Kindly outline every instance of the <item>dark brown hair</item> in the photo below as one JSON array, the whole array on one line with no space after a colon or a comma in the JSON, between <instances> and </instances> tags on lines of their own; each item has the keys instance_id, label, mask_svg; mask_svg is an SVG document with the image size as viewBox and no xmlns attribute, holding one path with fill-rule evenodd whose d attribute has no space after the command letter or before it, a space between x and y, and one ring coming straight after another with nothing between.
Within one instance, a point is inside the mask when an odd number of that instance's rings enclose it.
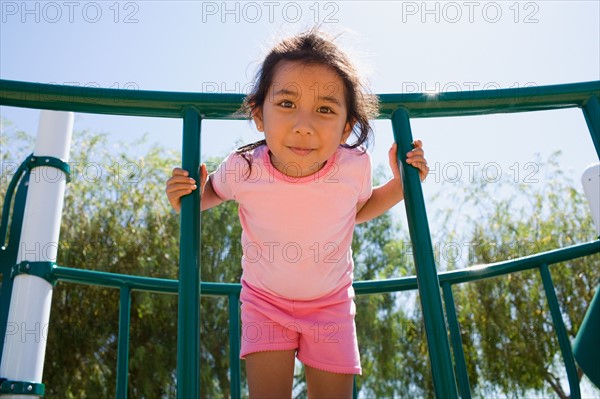
<instances>
[{"instance_id":1,"label":"dark brown hair","mask_svg":"<svg viewBox=\"0 0 600 399\"><path fill-rule=\"evenodd\" d=\"M252 90L245 98L240 111L251 117L253 113L261 108L265 101L278 65L281 61L295 61L308 65L312 64L322 65L333 69L342 80L345 88L346 106L348 111L347 122L351 124L353 133L357 138L354 144L344 145L349 148L355 148L368 143L372 135L372 130L369 120L376 117L378 113L378 98L374 95L368 93L355 68L347 56L334 42L334 38L315 27L307 31L281 41L271 49L265 58L256 76ZM251 164L248 152L266 143L266 140L261 140L238 148L236 152L240 154Z\"/></svg>"}]
</instances>

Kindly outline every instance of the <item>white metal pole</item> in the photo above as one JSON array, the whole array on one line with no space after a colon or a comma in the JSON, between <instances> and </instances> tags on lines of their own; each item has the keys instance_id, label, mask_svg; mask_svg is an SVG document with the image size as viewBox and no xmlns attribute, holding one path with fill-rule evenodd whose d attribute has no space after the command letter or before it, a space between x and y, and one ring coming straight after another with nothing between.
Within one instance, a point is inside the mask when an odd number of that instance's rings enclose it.
<instances>
[{"instance_id":1,"label":"white metal pole","mask_svg":"<svg viewBox=\"0 0 600 399\"><path fill-rule=\"evenodd\" d=\"M8 317L6 338L0 368L0 376L9 380L42 383L42 378L53 286L48 282L40 277L24 274L15 276ZM41 166L34 168L31 172L23 219L22 233L18 251L17 264L23 261L44 262L56 262L60 225L66 181L65 173L54 167ZM67 162L70 149L74 117L73 113L42 110L40 116L38 132L33 156L48 156L55 157ZM30 398L33 396L15 395L10 394L2 397L11 398Z\"/></svg>"}]
</instances>

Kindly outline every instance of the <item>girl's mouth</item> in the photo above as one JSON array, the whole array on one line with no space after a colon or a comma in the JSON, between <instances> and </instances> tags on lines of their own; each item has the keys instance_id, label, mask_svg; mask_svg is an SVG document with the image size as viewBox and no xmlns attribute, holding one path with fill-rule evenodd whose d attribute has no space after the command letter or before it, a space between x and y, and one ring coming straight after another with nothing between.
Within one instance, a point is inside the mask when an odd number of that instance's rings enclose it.
<instances>
[{"instance_id":1,"label":"girl's mouth","mask_svg":"<svg viewBox=\"0 0 600 399\"><path fill-rule=\"evenodd\" d=\"M295 153L296 155L305 156L309 154L313 151L313 149L309 149L297 147L288 147L291 151Z\"/></svg>"}]
</instances>

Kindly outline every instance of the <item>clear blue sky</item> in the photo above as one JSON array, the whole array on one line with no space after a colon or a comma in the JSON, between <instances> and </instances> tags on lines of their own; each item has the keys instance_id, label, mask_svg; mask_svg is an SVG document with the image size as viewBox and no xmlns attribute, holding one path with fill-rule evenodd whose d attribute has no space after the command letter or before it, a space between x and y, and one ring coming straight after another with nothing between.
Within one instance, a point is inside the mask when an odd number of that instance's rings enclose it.
<instances>
[{"instance_id":1,"label":"clear blue sky","mask_svg":"<svg viewBox=\"0 0 600 399\"><path fill-rule=\"evenodd\" d=\"M94 1L57 2L0 0L0 75L2 79L87 86L173 91L214 91L245 92L263 53L276 38L305 29L318 21L330 32L346 31L340 42L364 69L374 93L464 90L545 85L600 80L600 1L458 1L454 2L420 1L285 2L281 1L234 2L162 1ZM459 118L413 120L413 136L424 139L427 158L434 169L424 186L426 198L453 187L443 180L469 180L472 165L491 166L489 178L498 170L504 178L525 182L527 178L544 185L543 171L530 168L538 153L545 160L557 150L563 151L561 162L568 175L578 182L584 167L598 161L580 110ZM150 140L172 149L181 149L181 124L178 120L78 114L75 129L111 132L113 139L130 141L147 132ZM240 141L248 142L260 138L247 122L206 122L203 129L203 156L223 156ZM374 162L385 165L392 138L390 121L375 122ZM39 111L0 107L0 115L31 134L36 131ZM402 220L403 206L397 206L395 212ZM432 235L440 227L432 224Z\"/></svg>"},{"instance_id":2,"label":"clear blue sky","mask_svg":"<svg viewBox=\"0 0 600 399\"><path fill-rule=\"evenodd\" d=\"M297 32L318 22L332 32L345 32L340 42L363 68L374 92L441 91L530 86L600 80L600 7L598 1L398 2L259 2L136 1L130 2L27 2L2 0L1 4L0 47L0 75L2 79L147 90L182 91L214 91L245 92L265 49L280 35ZM424 187L427 198L440 191L444 180L467 180L472 172L470 165L493 166L486 170L492 179L498 170L505 177L521 182L533 172L536 179L544 173L528 167L538 152L544 160L557 150L563 150L561 161L570 176L577 181L585 166L598 161L580 110L572 110L478 117L413 120L413 136L424 139L427 158L434 169ZM150 140L170 148L181 149L181 123L175 120L79 114L74 128L112 132L114 139L130 140L148 132ZM203 131L203 156L225 155L240 139L245 142L261 138L247 122L206 122ZM18 129L36 132L38 111L1 107L1 116L13 122ZM392 140L390 121L377 121L374 159L377 164L387 164L387 150Z\"/></svg>"}]
</instances>

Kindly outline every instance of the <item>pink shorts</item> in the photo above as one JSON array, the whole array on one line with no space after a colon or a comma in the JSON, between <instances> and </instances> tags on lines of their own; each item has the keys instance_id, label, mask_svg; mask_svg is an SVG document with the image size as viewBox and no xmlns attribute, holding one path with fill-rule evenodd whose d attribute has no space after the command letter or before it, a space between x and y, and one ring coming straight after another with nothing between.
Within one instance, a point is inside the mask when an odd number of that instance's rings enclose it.
<instances>
[{"instance_id":1,"label":"pink shorts","mask_svg":"<svg viewBox=\"0 0 600 399\"><path fill-rule=\"evenodd\" d=\"M329 372L347 374L361 374L361 369L354 318L355 314L355 306L352 293L347 292L350 288L343 289L326 297L308 301L298 301L285 299L254 289L242 281L242 290L240 296L241 303L242 333L240 358L244 359L247 354L264 351L297 350L297 358L305 365Z\"/></svg>"}]
</instances>

